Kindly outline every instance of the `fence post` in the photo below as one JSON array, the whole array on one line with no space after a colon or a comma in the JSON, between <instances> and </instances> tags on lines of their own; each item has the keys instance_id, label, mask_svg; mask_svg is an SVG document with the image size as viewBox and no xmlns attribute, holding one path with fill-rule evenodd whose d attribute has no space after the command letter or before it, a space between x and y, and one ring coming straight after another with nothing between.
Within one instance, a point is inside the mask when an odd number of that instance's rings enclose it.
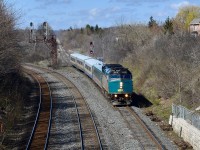
<instances>
[{"instance_id":1,"label":"fence post","mask_svg":"<svg viewBox=\"0 0 200 150\"><path fill-rule=\"evenodd\" d=\"M182 127L180 127L180 131L179 135L181 138L182 132Z\"/></svg>"},{"instance_id":2,"label":"fence post","mask_svg":"<svg viewBox=\"0 0 200 150\"><path fill-rule=\"evenodd\" d=\"M171 121L171 126L173 126L173 111L171 115L172 116Z\"/></svg>"}]
</instances>

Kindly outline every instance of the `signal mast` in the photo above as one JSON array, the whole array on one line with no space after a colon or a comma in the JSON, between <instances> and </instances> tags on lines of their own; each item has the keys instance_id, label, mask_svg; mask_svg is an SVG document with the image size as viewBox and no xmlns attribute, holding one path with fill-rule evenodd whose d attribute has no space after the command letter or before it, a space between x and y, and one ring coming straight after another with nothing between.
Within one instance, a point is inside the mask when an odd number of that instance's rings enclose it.
<instances>
[{"instance_id":1,"label":"signal mast","mask_svg":"<svg viewBox=\"0 0 200 150\"><path fill-rule=\"evenodd\" d=\"M92 56L94 56L94 46L93 42L90 42L90 49L89 54Z\"/></svg>"},{"instance_id":2,"label":"signal mast","mask_svg":"<svg viewBox=\"0 0 200 150\"><path fill-rule=\"evenodd\" d=\"M43 38L38 38L38 36L36 36L36 35L33 23L31 21L30 26L29 44L30 43L45 43L50 50L51 50L50 54L51 58L51 62L50 63L52 67L56 67L58 62L57 59L57 45L56 36L54 35L48 35L48 26L47 22L43 22ZM50 47L49 45L50 43Z\"/></svg>"}]
</instances>

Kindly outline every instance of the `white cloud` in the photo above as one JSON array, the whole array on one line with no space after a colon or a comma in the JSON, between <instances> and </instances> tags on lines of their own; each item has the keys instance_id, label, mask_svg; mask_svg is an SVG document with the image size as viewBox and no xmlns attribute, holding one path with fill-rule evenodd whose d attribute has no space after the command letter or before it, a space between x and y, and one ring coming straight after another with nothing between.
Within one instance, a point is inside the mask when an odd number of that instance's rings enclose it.
<instances>
[{"instance_id":1,"label":"white cloud","mask_svg":"<svg viewBox=\"0 0 200 150\"><path fill-rule=\"evenodd\" d=\"M120 12L121 9L118 7L109 7L111 8L106 8L102 9L94 8L88 11L89 12L84 14L88 14L89 14L90 18L96 17L99 16L97 17L102 16L108 16L106 17L110 16L110 14L116 13ZM82 12L84 11L82 11L79 13L83 14Z\"/></svg>"},{"instance_id":2,"label":"white cloud","mask_svg":"<svg viewBox=\"0 0 200 150\"><path fill-rule=\"evenodd\" d=\"M51 5L54 4L52 5L59 4L68 4L72 2L72 0L34 0L37 2L43 3L43 5Z\"/></svg>"},{"instance_id":3,"label":"white cloud","mask_svg":"<svg viewBox=\"0 0 200 150\"><path fill-rule=\"evenodd\" d=\"M157 15L159 17L164 17L168 14L165 12L158 12Z\"/></svg>"},{"instance_id":4,"label":"white cloud","mask_svg":"<svg viewBox=\"0 0 200 150\"><path fill-rule=\"evenodd\" d=\"M95 16L98 15L99 11L100 13L99 9L95 8L94 8L90 10L89 13L91 16Z\"/></svg>"},{"instance_id":5,"label":"white cloud","mask_svg":"<svg viewBox=\"0 0 200 150\"><path fill-rule=\"evenodd\" d=\"M151 4L156 3L160 3L161 1L161 3L169 1L167 0L111 0L108 2L112 2L110 3L114 2L123 3L127 5L128 6L137 6L137 7L143 3L153 3Z\"/></svg>"},{"instance_id":6,"label":"white cloud","mask_svg":"<svg viewBox=\"0 0 200 150\"><path fill-rule=\"evenodd\" d=\"M190 5L191 4L187 1L185 1L175 4L171 4L171 8L176 9L178 9L182 7Z\"/></svg>"},{"instance_id":7,"label":"white cloud","mask_svg":"<svg viewBox=\"0 0 200 150\"><path fill-rule=\"evenodd\" d=\"M121 10L120 9L120 8L116 6L116 7L111 8L111 11L114 12Z\"/></svg>"}]
</instances>

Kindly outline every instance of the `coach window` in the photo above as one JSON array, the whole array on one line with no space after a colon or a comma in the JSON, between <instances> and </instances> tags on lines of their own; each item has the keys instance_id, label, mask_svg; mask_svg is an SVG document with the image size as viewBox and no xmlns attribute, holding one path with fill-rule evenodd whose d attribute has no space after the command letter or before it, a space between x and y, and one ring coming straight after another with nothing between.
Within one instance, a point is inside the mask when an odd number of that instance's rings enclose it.
<instances>
[{"instance_id":1,"label":"coach window","mask_svg":"<svg viewBox=\"0 0 200 150\"><path fill-rule=\"evenodd\" d=\"M81 61L77 60L78 64L82 65L83 67L83 63Z\"/></svg>"},{"instance_id":2,"label":"coach window","mask_svg":"<svg viewBox=\"0 0 200 150\"><path fill-rule=\"evenodd\" d=\"M90 67L87 65L85 65L85 68L91 72L91 67Z\"/></svg>"},{"instance_id":3,"label":"coach window","mask_svg":"<svg viewBox=\"0 0 200 150\"><path fill-rule=\"evenodd\" d=\"M74 63L75 61L75 59L71 57L71 59Z\"/></svg>"},{"instance_id":4,"label":"coach window","mask_svg":"<svg viewBox=\"0 0 200 150\"><path fill-rule=\"evenodd\" d=\"M101 79L101 75L99 71L95 68L94 71L95 76L100 80Z\"/></svg>"}]
</instances>

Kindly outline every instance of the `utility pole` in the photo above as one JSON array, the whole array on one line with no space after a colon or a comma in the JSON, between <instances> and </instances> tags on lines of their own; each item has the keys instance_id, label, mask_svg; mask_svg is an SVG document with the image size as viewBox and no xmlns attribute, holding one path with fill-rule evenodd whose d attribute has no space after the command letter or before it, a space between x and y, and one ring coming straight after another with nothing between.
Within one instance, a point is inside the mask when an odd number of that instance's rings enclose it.
<instances>
[{"instance_id":1,"label":"utility pole","mask_svg":"<svg viewBox=\"0 0 200 150\"><path fill-rule=\"evenodd\" d=\"M31 21L30 26L29 44L30 43L45 43L47 46L51 51L50 50L51 61L50 63L52 67L56 67L58 62L57 59L57 45L56 36L54 35L48 35L48 26L47 22L43 22L43 38L39 38L37 37L35 32L33 23ZM50 46L48 45L49 43L50 45Z\"/></svg>"}]
</instances>

